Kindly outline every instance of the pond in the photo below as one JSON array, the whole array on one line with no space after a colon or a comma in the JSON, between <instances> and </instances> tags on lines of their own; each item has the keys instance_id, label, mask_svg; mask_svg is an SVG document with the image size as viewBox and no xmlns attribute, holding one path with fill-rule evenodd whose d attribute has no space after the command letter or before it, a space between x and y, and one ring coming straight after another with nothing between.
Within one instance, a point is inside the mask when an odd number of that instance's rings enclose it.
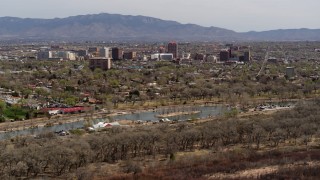
<instances>
[{"instance_id":1,"label":"pond","mask_svg":"<svg viewBox=\"0 0 320 180\"><path fill-rule=\"evenodd\" d=\"M99 119L94 119L93 122L95 124L106 121L107 119L111 119L115 121L119 120L146 121L158 122L160 118L156 117L159 115L164 115L173 113L178 112L191 112L193 111L198 113L192 114L186 114L167 117L171 120L180 121L184 121L190 119L194 119L201 118L199 119L210 117L215 117L224 114L229 108L225 106L221 105L216 105L214 106L186 106L158 108L152 111L148 111L136 112L128 114L120 114L115 116L111 116L107 118ZM41 133L51 132L55 132L63 130L69 130L76 129L84 127L84 121L77 121L77 122L55 125L51 127L40 127L32 129L19 130L15 131L11 131L0 133L0 140L7 139L18 136L31 135L37 135Z\"/></svg>"},{"instance_id":2,"label":"pond","mask_svg":"<svg viewBox=\"0 0 320 180\"><path fill-rule=\"evenodd\" d=\"M160 121L158 120L161 119L156 116L162 115L166 115L171 114L177 112L199 112L194 114L189 114L172 116L168 117L171 120L181 120L181 121L194 118L206 118L210 116L217 116L223 114L228 108L224 106L220 105L215 105L217 106L192 106L194 107L188 106L177 107L165 108L160 108L156 109L153 111L149 111L129 114L119 115L111 118L114 120L131 120L152 121Z\"/></svg>"}]
</instances>

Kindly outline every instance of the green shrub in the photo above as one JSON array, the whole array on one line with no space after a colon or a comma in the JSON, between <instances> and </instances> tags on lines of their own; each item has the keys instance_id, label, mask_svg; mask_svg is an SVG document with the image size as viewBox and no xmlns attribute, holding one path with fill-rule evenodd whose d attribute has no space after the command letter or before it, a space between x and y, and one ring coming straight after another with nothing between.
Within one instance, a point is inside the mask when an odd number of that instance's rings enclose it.
<instances>
[{"instance_id":1,"label":"green shrub","mask_svg":"<svg viewBox=\"0 0 320 180\"><path fill-rule=\"evenodd\" d=\"M69 131L71 134L78 135L80 136L85 134L86 133L85 130L81 129L74 129L76 130L71 130Z\"/></svg>"},{"instance_id":2,"label":"green shrub","mask_svg":"<svg viewBox=\"0 0 320 180\"><path fill-rule=\"evenodd\" d=\"M3 111L3 115L8 118L11 119L18 120L25 119L28 112L28 111L18 106L10 106L12 107L8 107Z\"/></svg>"},{"instance_id":3,"label":"green shrub","mask_svg":"<svg viewBox=\"0 0 320 180\"><path fill-rule=\"evenodd\" d=\"M224 116L225 114L225 117L229 118L234 117L236 117L237 116L239 112L238 111L236 108L233 108L229 111L225 112Z\"/></svg>"}]
</instances>

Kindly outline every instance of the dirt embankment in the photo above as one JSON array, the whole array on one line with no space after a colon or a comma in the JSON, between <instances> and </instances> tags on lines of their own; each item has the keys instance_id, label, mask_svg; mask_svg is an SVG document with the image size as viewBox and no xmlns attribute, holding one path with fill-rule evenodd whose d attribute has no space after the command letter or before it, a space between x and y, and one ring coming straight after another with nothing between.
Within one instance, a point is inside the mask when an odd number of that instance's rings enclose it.
<instances>
[{"instance_id":1,"label":"dirt embankment","mask_svg":"<svg viewBox=\"0 0 320 180\"><path fill-rule=\"evenodd\" d=\"M240 171L233 173L218 173L211 175L207 176L209 180L210 179L248 179L252 178L254 179L264 175L271 174L276 172L279 171L280 168L283 169L295 168L300 166L307 167L305 166L312 167L318 167L320 166L320 162L318 161L312 161L308 162L302 161L298 161L300 162L295 162L291 164L279 165L271 166L259 167L261 168L248 169L241 171Z\"/></svg>"}]
</instances>

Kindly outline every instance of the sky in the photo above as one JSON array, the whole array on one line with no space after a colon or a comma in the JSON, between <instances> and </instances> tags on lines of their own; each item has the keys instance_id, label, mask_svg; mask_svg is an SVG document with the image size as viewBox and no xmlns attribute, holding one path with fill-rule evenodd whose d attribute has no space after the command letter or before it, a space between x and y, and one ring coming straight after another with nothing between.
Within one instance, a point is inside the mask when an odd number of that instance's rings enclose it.
<instances>
[{"instance_id":1,"label":"sky","mask_svg":"<svg viewBox=\"0 0 320 180\"><path fill-rule=\"evenodd\" d=\"M189 23L196 24L208 27L212 26L224 28L239 32L254 31L260 31L276 29L309 28L316 29L320 29L320 0L0 0L0 17L9 16L27 18L53 18L58 17L60 18L77 15L107 13L129 15L141 15L159 18L166 20L173 20L182 23Z\"/></svg>"}]
</instances>

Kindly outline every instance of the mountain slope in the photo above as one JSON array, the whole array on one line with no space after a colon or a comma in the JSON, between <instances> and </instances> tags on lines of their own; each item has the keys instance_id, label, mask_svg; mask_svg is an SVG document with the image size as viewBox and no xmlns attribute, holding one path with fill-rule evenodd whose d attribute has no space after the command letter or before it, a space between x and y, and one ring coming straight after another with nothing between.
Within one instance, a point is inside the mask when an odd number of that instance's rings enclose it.
<instances>
[{"instance_id":1,"label":"mountain slope","mask_svg":"<svg viewBox=\"0 0 320 180\"><path fill-rule=\"evenodd\" d=\"M304 28L300 29L283 29L267 31L259 32L251 32L243 33L243 38L247 39L248 40L252 40L275 41L302 41L306 40L315 41L319 41L320 39L320 29L309 29Z\"/></svg>"},{"instance_id":2,"label":"mountain slope","mask_svg":"<svg viewBox=\"0 0 320 180\"><path fill-rule=\"evenodd\" d=\"M49 40L53 39L60 40L116 40L129 41L133 40L156 41L180 40L191 41L220 41L249 40L258 41L262 40L267 41L282 41L305 40L320 40L320 30L303 29L281 30L277 30L261 32L256 32L238 33L231 30L215 27L204 27L193 24L183 24L173 21L169 21L143 16L134 16L111 14L104 13L102 14L73 16L66 18L44 19L39 19L7 17L0 18L0 39L34 39Z\"/></svg>"},{"instance_id":3,"label":"mountain slope","mask_svg":"<svg viewBox=\"0 0 320 180\"><path fill-rule=\"evenodd\" d=\"M129 16L109 14L100 14L96 15L84 15L65 18L47 19L25 19L9 17L0 18L0 37L22 38L67 39L100 39L104 40L111 39L131 39L142 40L147 38L151 40L172 39L209 40L227 40L233 37L236 38L237 34L233 31L214 27L203 27L192 24L183 24L173 21L167 21L149 17L141 16Z\"/></svg>"}]
</instances>

